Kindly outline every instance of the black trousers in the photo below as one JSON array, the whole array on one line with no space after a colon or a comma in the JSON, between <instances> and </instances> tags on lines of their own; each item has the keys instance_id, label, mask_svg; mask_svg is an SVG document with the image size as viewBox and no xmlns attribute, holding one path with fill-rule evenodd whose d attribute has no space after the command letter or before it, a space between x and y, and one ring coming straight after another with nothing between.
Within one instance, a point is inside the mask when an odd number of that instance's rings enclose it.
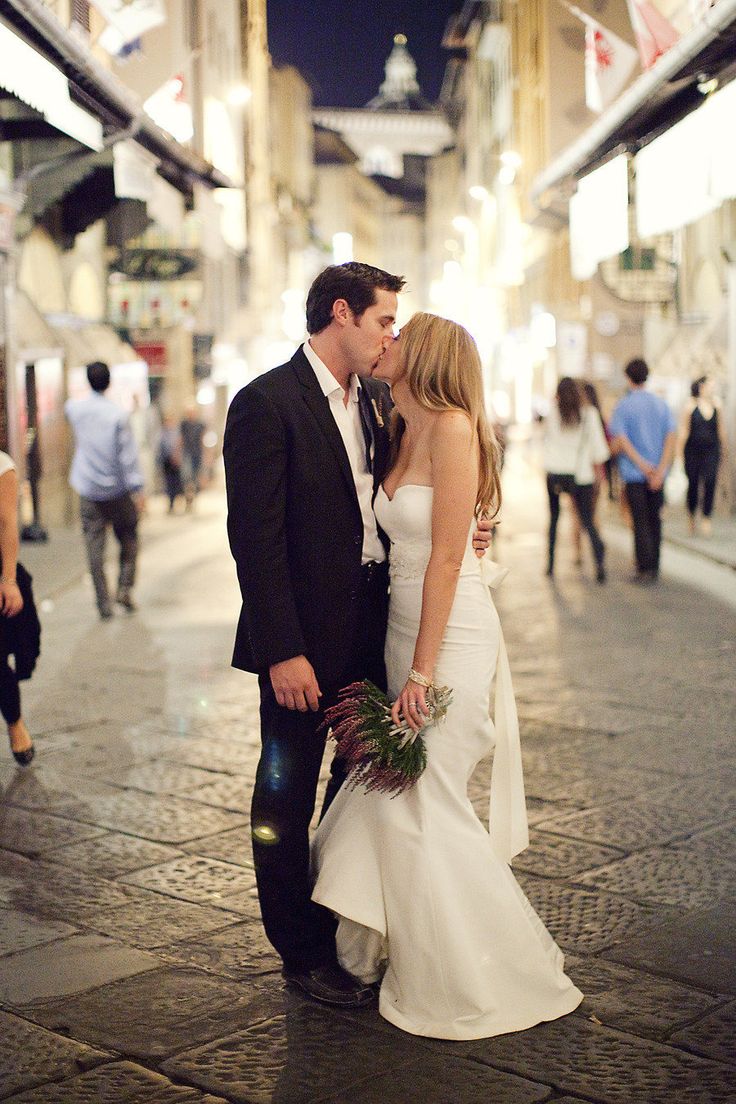
<instances>
[{"instance_id":1,"label":"black trousers","mask_svg":"<svg viewBox=\"0 0 736 1104\"><path fill-rule=\"evenodd\" d=\"M662 527L661 522L661 512L664 502L664 490L652 491L647 484L642 482L626 482L626 492L633 524L636 566L639 572L657 575L659 570Z\"/></svg>"},{"instance_id":2,"label":"black trousers","mask_svg":"<svg viewBox=\"0 0 736 1104\"><path fill-rule=\"evenodd\" d=\"M9 653L7 643L7 634L3 631L5 627L3 624L0 628L0 712L7 725L15 724L19 719L21 714L21 708L18 678L8 662Z\"/></svg>"},{"instance_id":3,"label":"black trousers","mask_svg":"<svg viewBox=\"0 0 736 1104\"><path fill-rule=\"evenodd\" d=\"M355 597L358 604L357 632L351 654L345 657L344 673L335 686L321 686L323 694L320 711L303 713L278 706L267 671L259 677L262 752L257 771L251 809L251 828L259 901L266 935L289 969L305 969L335 961L335 920L329 911L311 901L309 827L315 809L318 781L327 733L320 730L324 720L324 710L334 703L340 688L367 677L385 690L386 680L383 656L387 608L387 564L380 564L372 570L363 569L360 594ZM339 760L333 759L322 816L345 779L345 770Z\"/></svg>"},{"instance_id":4,"label":"black trousers","mask_svg":"<svg viewBox=\"0 0 736 1104\"><path fill-rule=\"evenodd\" d=\"M716 484L720 455L720 448L694 448L686 446L684 452L684 464L686 476L688 480L687 499L687 508L690 515L694 515L697 509L701 484L703 489L702 513L705 518L710 517L713 507Z\"/></svg>"},{"instance_id":5,"label":"black trousers","mask_svg":"<svg viewBox=\"0 0 736 1104\"><path fill-rule=\"evenodd\" d=\"M560 509L560 494L567 493L573 498L582 525L588 534L592 546L596 564L599 568L604 564L605 547L593 520L593 501L594 485L577 485L572 475L547 473L547 487L550 511L549 538L549 566L553 567L556 541L556 535Z\"/></svg>"}]
</instances>

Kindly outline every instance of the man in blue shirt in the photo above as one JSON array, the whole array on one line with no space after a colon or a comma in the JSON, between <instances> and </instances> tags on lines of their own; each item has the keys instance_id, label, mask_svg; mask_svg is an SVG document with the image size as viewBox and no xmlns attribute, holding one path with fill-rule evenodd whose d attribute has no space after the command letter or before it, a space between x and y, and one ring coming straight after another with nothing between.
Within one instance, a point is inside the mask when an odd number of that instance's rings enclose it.
<instances>
[{"instance_id":1,"label":"man in blue shirt","mask_svg":"<svg viewBox=\"0 0 736 1104\"><path fill-rule=\"evenodd\" d=\"M663 484L675 454L676 424L672 412L662 399L645 390L649 370L645 361L637 357L624 368L629 381L629 393L616 405L610 425L612 437L611 450L618 458L619 472L625 487L633 524L637 573L633 581L649 583L658 578L661 540L661 511L664 501Z\"/></svg>"},{"instance_id":2,"label":"man in blue shirt","mask_svg":"<svg viewBox=\"0 0 736 1104\"><path fill-rule=\"evenodd\" d=\"M131 593L135 578L138 543L137 536L138 515L143 504L143 479L139 467L136 445L125 413L104 395L110 384L110 372L107 365L98 361L87 365L87 377L93 392L88 398L68 401L64 409L75 435L76 449L71 468L70 483L80 496L80 511L88 558L100 617L104 620L111 618L113 613L104 567L104 559L107 528L110 524L120 545L120 563L116 602L129 612L136 610Z\"/></svg>"}]
</instances>

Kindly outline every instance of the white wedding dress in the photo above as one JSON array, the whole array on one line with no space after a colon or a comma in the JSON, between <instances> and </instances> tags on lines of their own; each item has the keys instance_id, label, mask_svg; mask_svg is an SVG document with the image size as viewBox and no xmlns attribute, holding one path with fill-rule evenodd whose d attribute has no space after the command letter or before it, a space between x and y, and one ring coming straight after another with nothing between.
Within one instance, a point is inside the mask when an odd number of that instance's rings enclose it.
<instances>
[{"instance_id":1,"label":"white wedding dress","mask_svg":"<svg viewBox=\"0 0 736 1104\"><path fill-rule=\"evenodd\" d=\"M382 978L378 1010L389 1022L412 1034L455 1040L482 1038L524 1029L572 1012L583 996L563 972L563 956L517 884L508 863L528 842L516 713L500 625L481 563L473 553L471 533L434 676L436 684L452 687L454 698L444 721L424 731L428 754L427 769L413 788L396 797L343 785L313 838L314 899L338 915L337 947L340 964L367 983ZM390 540L391 595L386 651L389 696L393 701L403 688L410 668L419 626L424 573L431 553L432 487L406 484L398 488L392 501L379 488L374 511ZM489 834L476 815L467 796L467 784L477 764L495 745ZM495 728L489 717L489 693L496 667Z\"/></svg>"}]
</instances>

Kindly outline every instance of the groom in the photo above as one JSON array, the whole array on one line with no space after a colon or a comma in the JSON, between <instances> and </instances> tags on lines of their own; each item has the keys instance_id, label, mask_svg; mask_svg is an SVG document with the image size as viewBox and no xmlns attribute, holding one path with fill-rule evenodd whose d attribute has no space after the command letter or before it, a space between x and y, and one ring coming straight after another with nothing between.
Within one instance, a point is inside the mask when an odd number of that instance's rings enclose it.
<instances>
[{"instance_id":1,"label":"groom","mask_svg":"<svg viewBox=\"0 0 736 1104\"><path fill-rule=\"evenodd\" d=\"M385 549L373 515L372 499L388 463L390 398L386 386L369 376L392 339L402 278L356 262L328 268L315 279L306 301L309 338L287 363L255 379L235 397L228 414L223 447L228 497L228 533L243 600L234 649L233 666L259 674L262 748L252 801L251 824L259 899L266 935L283 959L285 978L320 1001L347 1006L369 1003L374 994L342 970L335 959L334 918L311 900L308 831L315 807L318 778L324 749L323 713L343 686L366 677L385 687L383 649L386 625L388 575ZM345 775L334 761L325 804L332 799Z\"/></svg>"},{"instance_id":2,"label":"groom","mask_svg":"<svg viewBox=\"0 0 736 1104\"><path fill-rule=\"evenodd\" d=\"M334 917L310 900L309 835L324 747L323 714L343 687L365 677L385 688L383 656L388 596L387 552L373 515L372 500L388 466L390 399L387 386L369 377L391 341L403 279L371 266L352 262L326 268L314 281L307 297L307 329L310 336L287 363L257 378L237 394L229 409L223 447L228 497L228 533L243 600L234 649L233 666L259 674L262 749L252 801L251 825L259 900L267 937L283 959L284 977L320 1002L357 1007L370 1002L375 994L341 969L336 961ZM345 777L341 762L334 759L324 804L326 808ZM476 544L487 547L487 522Z\"/></svg>"}]
</instances>

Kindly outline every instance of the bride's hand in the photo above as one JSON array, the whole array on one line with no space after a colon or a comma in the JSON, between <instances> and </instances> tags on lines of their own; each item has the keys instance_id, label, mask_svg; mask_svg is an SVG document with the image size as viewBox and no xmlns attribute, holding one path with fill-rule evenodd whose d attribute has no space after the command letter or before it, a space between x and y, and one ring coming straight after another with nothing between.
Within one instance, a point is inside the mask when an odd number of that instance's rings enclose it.
<instances>
[{"instance_id":1,"label":"bride's hand","mask_svg":"<svg viewBox=\"0 0 736 1104\"><path fill-rule=\"evenodd\" d=\"M419 732L429 717L429 710L426 698L427 689L409 678L403 689L392 706L391 712L394 723L399 726L402 716L414 732Z\"/></svg>"}]
</instances>

